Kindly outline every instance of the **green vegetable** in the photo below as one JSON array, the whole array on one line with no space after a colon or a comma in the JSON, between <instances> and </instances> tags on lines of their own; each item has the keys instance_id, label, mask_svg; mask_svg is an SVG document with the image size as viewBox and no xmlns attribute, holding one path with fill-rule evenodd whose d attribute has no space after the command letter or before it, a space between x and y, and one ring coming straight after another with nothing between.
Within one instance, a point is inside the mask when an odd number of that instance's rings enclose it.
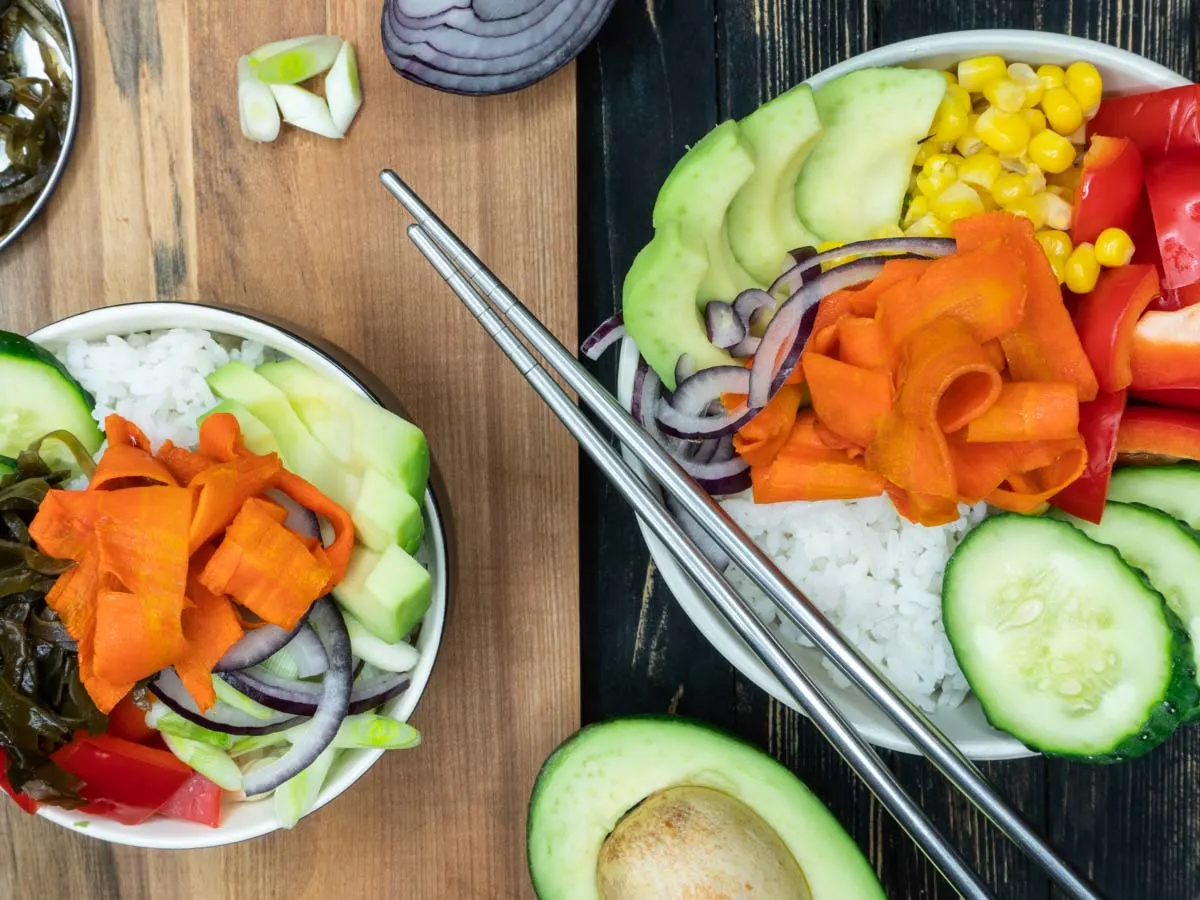
<instances>
[{"instance_id":1,"label":"green vegetable","mask_svg":"<svg viewBox=\"0 0 1200 900\"><path fill-rule=\"evenodd\" d=\"M166 735L204 744L226 751L233 749L236 738L232 735L210 730L194 723L172 711L162 703L154 703L146 719L147 725Z\"/></svg>"},{"instance_id":2,"label":"green vegetable","mask_svg":"<svg viewBox=\"0 0 1200 900\"><path fill-rule=\"evenodd\" d=\"M325 72L333 66L344 43L341 38L335 36L315 35L266 45L250 54L249 61L260 81L269 85L294 85Z\"/></svg>"},{"instance_id":3,"label":"green vegetable","mask_svg":"<svg viewBox=\"0 0 1200 900\"><path fill-rule=\"evenodd\" d=\"M335 61L325 79L325 94L335 126L341 133L345 134L362 104L362 95L355 51L352 45L346 40L342 45Z\"/></svg>"},{"instance_id":4,"label":"green vegetable","mask_svg":"<svg viewBox=\"0 0 1200 900\"><path fill-rule=\"evenodd\" d=\"M275 810L283 828L290 829L315 806L320 791L339 752L336 746L330 746L305 770L280 786L275 792Z\"/></svg>"},{"instance_id":5,"label":"green vegetable","mask_svg":"<svg viewBox=\"0 0 1200 900\"><path fill-rule=\"evenodd\" d=\"M277 715L274 711L260 704L236 690L215 674L212 678L215 693L218 700L253 717L261 719L270 719Z\"/></svg>"},{"instance_id":6,"label":"green vegetable","mask_svg":"<svg viewBox=\"0 0 1200 900\"><path fill-rule=\"evenodd\" d=\"M228 754L206 743L190 740L163 732L163 738L172 754L226 791L241 791L243 782L241 769Z\"/></svg>"},{"instance_id":7,"label":"green vegetable","mask_svg":"<svg viewBox=\"0 0 1200 900\"><path fill-rule=\"evenodd\" d=\"M384 749L389 750L413 748L421 744L421 733L409 724L384 716L368 714L349 715L343 722L334 739L333 746L345 749Z\"/></svg>"}]
</instances>

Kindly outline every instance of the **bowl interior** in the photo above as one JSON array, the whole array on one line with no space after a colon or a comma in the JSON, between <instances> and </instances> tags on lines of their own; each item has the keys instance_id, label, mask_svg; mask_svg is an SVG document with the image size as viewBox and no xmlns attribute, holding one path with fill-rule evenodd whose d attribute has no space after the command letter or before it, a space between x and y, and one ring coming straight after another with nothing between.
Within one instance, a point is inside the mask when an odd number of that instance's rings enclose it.
<instances>
[{"instance_id":1,"label":"bowl interior","mask_svg":"<svg viewBox=\"0 0 1200 900\"><path fill-rule=\"evenodd\" d=\"M1181 75L1136 55L1097 42L1040 32L995 30L958 32L920 38L883 47L848 60L807 79L814 88L850 71L866 67L899 65L943 68L974 56L995 53L1010 61L1021 61L1036 65L1051 63L1064 65L1080 59L1097 65L1109 93L1127 93L1189 83ZM639 519L639 525L660 573L684 610L714 647L737 669L780 702L799 710L785 689L725 621L665 547ZM797 662L836 703L863 738L875 745L907 753L918 753L913 744L859 689L837 687L821 664L821 654L816 649L797 649ZM931 715L932 721L971 759L1007 759L1033 755L1021 742L989 726L977 701L971 696L962 706ZM618 399L629 409L638 354L633 341L627 338L622 343L618 379ZM627 450L625 457L656 492L658 487Z\"/></svg>"},{"instance_id":2,"label":"bowl interior","mask_svg":"<svg viewBox=\"0 0 1200 900\"><path fill-rule=\"evenodd\" d=\"M137 332L175 328L201 329L241 339L254 340L303 363L373 400L377 399L340 364L299 337L247 314L195 304L158 302L111 306L86 312L51 324L29 335L37 342L55 349L77 339L94 340ZM41 807L38 815L89 836L119 844L162 849L185 849L218 846L243 841L275 831L280 827L270 799L243 803L226 801L222 813L222 823L217 830L186 822L155 820L136 826L125 826L111 820L52 807ZM433 576L433 603L421 626L416 646L421 653L409 690L386 705L382 712L399 720L407 720L413 712L429 680L443 632L448 595L448 564L444 523L433 492L427 491L424 506L427 535L421 558ZM341 754L319 795L314 811L350 788L384 753L377 750L354 750Z\"/></svg>"}]
</instances>

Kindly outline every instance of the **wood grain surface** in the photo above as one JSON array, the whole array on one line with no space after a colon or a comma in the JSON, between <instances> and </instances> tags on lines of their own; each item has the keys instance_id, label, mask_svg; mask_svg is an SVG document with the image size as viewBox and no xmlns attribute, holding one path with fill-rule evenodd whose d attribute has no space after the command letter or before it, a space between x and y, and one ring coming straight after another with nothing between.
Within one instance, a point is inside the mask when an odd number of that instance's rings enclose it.
<instances>
[{"instance_id":1,"label":"wood grain surface","mask_svg":"<svg viewBox=\"0 0 1200 900\"><path fill-rule=\"evenodd\" d=\"M619 306L621 281L634 255L651 235L650 212L662 179L685 150L721 119L744 116L764 100L831 65L874 47L925 34L971 28L1030 28L1081 35L1130 49L1196 79L1200 11L1191 0L867 0L618 0L612 19L579 63L581 217L581 333L586 333ZM775 702L729 666L692 625L657 575L630 513L593 467L585 464L581 476L584 721L637 712L680 712L729 728L780 758L821 796L872 859L892 900L956 896L807 720ZM1030 759L982 766L997 787L1111 898L1130 900L1197 900L1200 896L1200 730L1186 729L1146 759L1109 768ZM1003 899L1058 897L1035 867L1012 848L920 758L887 753L893 771ZM593 366L605 384L615 385L615 354Z\"/></svg>"},{"instance_id":2,"label":"wood grain surface","mask_svg":"<svg viewBox=\"0 0 1200 900\"><path fill-rule=\"evenodd\" d=\"M528 892L524 861L524 809L539 764L579 720L577 454L572 442L406 239L407 217L377 182L381 167L398 170L560 336L576 334L576 118L573 68L514 96L471 100L415 87L391 72L379 43L380 0L237 0L69 0L69 11L81 42L83 119L72 165L47 211L14 248L0 255L0 328L23 331L92 306L149 299L184 299L245 307L285 317L348 349L392 387L426 431L448 491L456 535L457 570L443 649L414 721L426 737L420 750L387 755L353 790L289 832L224 849L170 854L112 847L0 806L0 898L432 898L515 897ZM346 141L334 142L287 128L277 144L259 146L242 139L237 121L236 58L269 40L325 31L350 38L358 50L366 102Z\"/></svg>"}]
</instances>

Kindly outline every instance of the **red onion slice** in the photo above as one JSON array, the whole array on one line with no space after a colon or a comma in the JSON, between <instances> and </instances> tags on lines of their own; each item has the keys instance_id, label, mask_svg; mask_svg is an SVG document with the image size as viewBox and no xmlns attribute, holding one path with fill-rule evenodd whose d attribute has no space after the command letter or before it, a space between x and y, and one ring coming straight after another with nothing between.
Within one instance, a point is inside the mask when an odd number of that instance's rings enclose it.
<instances>
[{"instance_id":1,"label":"red onion slice","mask_svg":"<svg viewBox=\"0 0 1200 900\"><path fill-rule=\"evenodd\" d=\"M744 325L747 331L756 324L763 311L772 309L775 305L775 301L769 292L759 289L753 288L742 291L735 299L733 303L733 310Z\"/></svg>"},{"instance_id":2,"label":"red onion slice","mask_svg":"<svg viewBox=\"0 0 1200 900\"><path fill-rule=\"evenodd\" d=\"M740 366L717 366L699 372L679 384L670 402L660 401L657 414L658 426L668 435L690 440L720 437L734 432L756 415L756 410L744 405L728 413L706 414L712 404L718 403L723 393L747 394L750 386L750 371Z\"/></svg>"},{"instance_id":3,"label":"red onion slice","mask_svg":"<svg viewBox=\"0 0 1200 900\"><path fill-rule=\"evenodd\" d=\"M622 315L619 313L608 318L594 331L584 341L581 346L581 353L587 358L594 361L599 359L607 350L618 343L624 337L625 333Z\"/></svg>"},{"instance_id":4,"label":"red onion slice","mask_svg":"<svg viewBox=\"0 0 1200 900\"><path fill-rule=\"evenodd\" d=\"M445 26L473 35L484 37L495 37L515 34L536 26L559 5L560 0L534 0L517 9L517 4L511 3L502 15L496 10L485 10L480 2L474 10L469 0L461 0L451 5L442 0L408 0L408 2L393 4L391 13L398 23L414 30L428 29L437 26Z\"/></svg>"},{"instance_id":5,"label":"red onion slice","mask_svg":"<svg viewBox=\"0 0 1200 900\"><path fill-rule=\"evenodd\" d=\"M785 289L790 294L798 290L819 273L823 264L851 256L868 258L890 253L904 253L912 257L923 258L938 258L953 252L956 246L955 239L948 238L901 237L866 240L848 243L839 247L809 256L779 276L769 289L771 296Z\"/></svg>"},{"instance_id":6,"label":"red onion slice","mask_svg":"<svg viewBox=\"0 0 1200 900\"><path fill-rule=\"evenodd\" d=\"M746 337L748 328L748 319L743 319L736 313L733 304L713 300L706 305L704 313L707 335L710 342L715 346L722 349L728 349L736 345Z\"/></svg>"},{"instance_id":7,"label":"red onion slice","mask_svg":"<svg viewBox=\"0 0 1200 900\"><path fill-rule=\"evenodd\" d=\"M262 768L245 773L243 790L248 797L271 791L309 767L332 742L341 724L349 713L352 685L352 658L350 640L340 612L329 598L323 597L314 604L310 618L316 628L329 660L329 668L321 682L321 697L314 714L301 735L280 759Z\"/></svg>"},{"instance_id":8,"label":"red onion slice","mask_svg":"<svg viewBox=\"0 0 1200 900\"><path fill-rule=\"evenodd\" d=\"M680 355L676 363L674 371L675 381L677 386L696 373L696 366L690 354L685 353Z\"/></svg>"},{"instance_id":9,"label":"red onion slice","mask_svg":"<svg viewBox=\"0 0 1200 900\"><path fill-rule=\"evenodd\" d=\"M309 614L306 613L294 629L290 632L271 624L266 624L245 633L242 638L229 649L212 670L218 673L246 668L257 665L276 653L289 643L304 627Z\"/></svg>"},{"instance_id":10,"label":"red onion slice","mask_svg":"<svg viewBox=\"0 0 1200 900\"><path fill-rule=\"evenodd\" d=\"M286 510L288 514L287 518L284 522L285 527L303 537L313 539L321 539L321 534L319 520L314 513L301 505L281 491L273 489L265 492L267 496Z\"/></svg>"},{"instance_id":11,"label":"red onion slice","mask_svg":"<svg viewBox=\"0 0 1200 900\"><path fill-rule=\"evenodd\" d=\"M321 697L321 685L313 682L285 679L260 669L242 672L227 673L225 680L248 697L269 708L288 711L298 716L313 715ZM375 709L407 689L412 682L408 673L384 673L360 682L353 687L350 700L350 715Z\"/></svg>"},{"instance_id":12,"label":"red onion slice","mask_svg":"<svg viewBox=\"0 0 1200 900\"><path fill-rule=\"evenodd\" d=\"M201 711L173 669L169 668L159 673L149 684L152 693L165 705L181 716L196 724L217 732L240 735L262 735L275 733L293 727L302 721L302 717L279 713L267 718L257 718L218 701L205 714Z\"/></svg>"}]
</instances>

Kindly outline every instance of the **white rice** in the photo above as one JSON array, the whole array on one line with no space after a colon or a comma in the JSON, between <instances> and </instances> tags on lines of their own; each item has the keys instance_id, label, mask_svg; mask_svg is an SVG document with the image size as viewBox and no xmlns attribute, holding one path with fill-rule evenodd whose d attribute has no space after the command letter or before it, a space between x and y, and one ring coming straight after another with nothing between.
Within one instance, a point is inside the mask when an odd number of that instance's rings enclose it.
<instances>
[{"instance_id":1,"label":"white rice","mask_svg":"<svg viewBox=\"0 0 1200 900\"><path fill-rule=\"evenodd\" d=\"M87 342L80 340L71 342L57 354L69 371L95 398L94 418L102 425L109 414L116 413L140 426L156 449L168 439L183 447L193 447L198 441L198 418L218 403L205 379L215 370L233 360L240 360L253 367L263 362L267 352L261 343L250 341L239 342L198 330L177 328Z\"/></svg>"},{"instance_id":2,"label":"white rice","mask_svg":"<svg viewBox=\"0 0 1200 900\"><path fill-rule=\"evenodd\" d=\"M849 501L796 502L755 505L747 493L721 502L727 512L813 602L900 690L925 711L957 707L968 694L968 685L955 660L941 621L941 584L946 562L968 531L986 516L986 503L973 507L960 506L961 518L953 524L930 528L903 520L886 497ZM767 597L741 572L731 567L729 580L788 644L813 646L790 621L782 621ZM828 660L821 659L835 684L845 687L850 683Z\"/></svg>"}]
</instances>

